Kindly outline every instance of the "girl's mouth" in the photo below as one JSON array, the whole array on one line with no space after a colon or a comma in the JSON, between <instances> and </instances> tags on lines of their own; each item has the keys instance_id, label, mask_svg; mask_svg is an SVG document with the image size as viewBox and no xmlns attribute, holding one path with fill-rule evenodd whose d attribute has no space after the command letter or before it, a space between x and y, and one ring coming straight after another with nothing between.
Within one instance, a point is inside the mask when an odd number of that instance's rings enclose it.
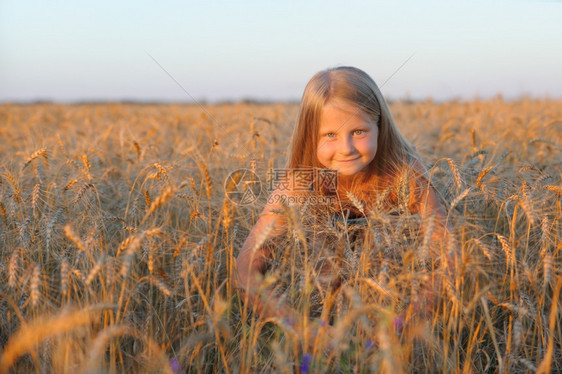
<instances>
[{"instance_id":1,"label":"girl's mouth","mask_svg":"<svg viewBox=\"0 0 562 374\"><path fill-rule=\"evenodd\" d=\"M357 157L352 159L346 160L337 160L338 162L347 163L354 161L360 158L361 157Z\"/></svg>"}]
</instances>

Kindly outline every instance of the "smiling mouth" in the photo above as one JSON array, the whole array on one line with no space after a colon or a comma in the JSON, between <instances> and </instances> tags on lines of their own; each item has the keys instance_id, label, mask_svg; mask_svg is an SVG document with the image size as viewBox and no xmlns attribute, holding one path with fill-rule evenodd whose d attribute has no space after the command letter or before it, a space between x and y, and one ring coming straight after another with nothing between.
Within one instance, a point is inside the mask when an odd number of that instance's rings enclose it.
<instances>
[{"instance_id":1,"label":"smiling mouth","mask_svg":"<svg viewBox=\"0 0 562 374\"><path fill-rule=\"evenodd\" d=\"M361 157L356 157L356 158L348 160L338 160L338 162L342 162L345 163L354 161L360 158Z\"/></svg>"}]
</instances>

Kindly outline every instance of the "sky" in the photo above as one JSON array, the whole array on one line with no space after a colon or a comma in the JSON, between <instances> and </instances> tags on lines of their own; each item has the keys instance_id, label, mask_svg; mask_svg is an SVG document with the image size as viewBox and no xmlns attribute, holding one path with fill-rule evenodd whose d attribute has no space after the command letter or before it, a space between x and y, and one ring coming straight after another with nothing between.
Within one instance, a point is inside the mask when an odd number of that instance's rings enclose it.
<instances>
[{"instance_id":1,"label":"sky","mask_svg":"<svg viewBox=\"0 0 562 374\"><path fill-rule=\"evenodd\" d=\"M361 68L373 77L387 98L420 100L485 99L501 94L506 100L529 96L535 98L562 98L562 1L331 1L128 1L51 1L0 0L0 102L27 102L41 100L62 102L109 101L210 102L248 100L278 101L299 100L306 83L318 70L347 64Z\"/></svg>"}]
</instances>

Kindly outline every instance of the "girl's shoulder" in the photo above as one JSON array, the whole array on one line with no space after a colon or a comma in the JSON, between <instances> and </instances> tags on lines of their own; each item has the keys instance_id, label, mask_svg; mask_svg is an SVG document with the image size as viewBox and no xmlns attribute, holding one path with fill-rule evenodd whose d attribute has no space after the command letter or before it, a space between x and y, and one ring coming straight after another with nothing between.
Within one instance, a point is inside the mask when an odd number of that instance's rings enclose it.
<instances>
[{"instance_id":1,"label":"girl's shoulder","mask_svg":"<svg viewBox=\"0 0 562 374\"><path fill-rule=\"evenodd\" d=\"M430 180L428 170L417 155L408 154L399 165L397 165L391 173L378 177L376 188L377 195L376 201L380 206L381 203L391 211L398 206L407 206L411 212L418 211L416 207L423 198L427 190L430 186Z\"/></svg>"},{"instance_id":2,"label":"girl's shoulder","mask_svg":"<svg viewBox=\"0 0 562 374\"><path fill-rule=\"evenodd\" d=\"M393 165L393 167L388 169L386 173L381 175L374 175L369 184L377 187L377 190L393 189L402 185L407 181L411 184L417 182L427 182L429 179L429 175L428 170L417 155L407 154L401 162L397 165Z\"/></svg>"},{"instance_id":3,"label":"girl's shoulder","mask_svg":"<svg viewBox=\"0 0 562 374\"><path fill-rule=\"evenodd\" d=\"M428 182L430 178L428 168L424 165L420 159L413 158L410 164L414 174L416 178L425 182Z\"/></svg>"}]
</instances>

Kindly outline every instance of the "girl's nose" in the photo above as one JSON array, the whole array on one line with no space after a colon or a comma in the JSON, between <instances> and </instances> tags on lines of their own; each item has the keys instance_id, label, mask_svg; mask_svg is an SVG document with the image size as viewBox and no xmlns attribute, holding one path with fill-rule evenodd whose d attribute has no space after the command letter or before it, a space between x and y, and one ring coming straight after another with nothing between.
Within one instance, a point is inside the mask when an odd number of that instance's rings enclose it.
<instances>
[{"instance_id":1,"label":"girl's nose","mask_svg":"<svg viewBox=\"0 0 562 374\"><path fill-rule=\"evenodd\" d=\"M343 137L340 143L339 149L341 154L351 154L354 152L354 148L353 141L351 137Z\"/></svg>"}]
</instances>

